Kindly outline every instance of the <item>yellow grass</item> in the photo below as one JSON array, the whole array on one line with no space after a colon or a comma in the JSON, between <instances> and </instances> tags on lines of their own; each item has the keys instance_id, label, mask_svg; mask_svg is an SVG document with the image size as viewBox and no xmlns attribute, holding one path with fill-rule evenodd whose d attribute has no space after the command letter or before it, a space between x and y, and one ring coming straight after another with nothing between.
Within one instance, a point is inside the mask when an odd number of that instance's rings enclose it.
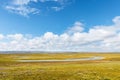
<instances>
[{"instance_id":1,"label":"yellow grass","mask_svg":"<svg viewBox=\"0 0 120 80\"><path fill-rule=\"evenodd\" d=\"M69 53L49 54L45 53L47 54L0 54L0 80L120 80L120 55L119 53L115 54L117 53ZM25 63L21 62L17 62L16 60L26 60L24 59L33 60L41 60L48 59L46 60L53 59L64 59L75 58L92 57L95 56L102 56L106 58L104 60L86 61L67 62L36 62L32 63L32 62Z\"/></svg>"}]
</instances>

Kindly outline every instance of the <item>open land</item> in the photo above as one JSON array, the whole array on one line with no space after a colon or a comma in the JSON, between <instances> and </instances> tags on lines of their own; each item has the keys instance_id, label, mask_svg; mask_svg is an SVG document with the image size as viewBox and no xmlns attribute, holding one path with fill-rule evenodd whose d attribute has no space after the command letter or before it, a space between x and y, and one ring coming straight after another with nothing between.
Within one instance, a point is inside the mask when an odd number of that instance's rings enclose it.
<instances>
[{"instance_id":1,"label":"open land","mask_svg":"<svg viewBox=\"0 0 120 80\"><path fill-rule=\"evenodd\" d=\"M2 54L1 52L0 57L0 80L120 80L120 53L32 53L28 54L24 53L20 54ZM96 58L100 58L101 59L96 59Z\"/></svg>"}]
</instances>

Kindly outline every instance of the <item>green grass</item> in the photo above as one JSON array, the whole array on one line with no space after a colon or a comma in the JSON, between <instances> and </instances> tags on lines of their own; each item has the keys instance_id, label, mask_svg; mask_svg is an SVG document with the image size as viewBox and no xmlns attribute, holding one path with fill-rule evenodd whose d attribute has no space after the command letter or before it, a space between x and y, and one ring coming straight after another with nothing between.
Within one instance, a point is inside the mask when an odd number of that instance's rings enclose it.
<instances>
[{"instance_id":1,"label":"green grass","mask_svg":"<svg viewBox=\"0 0 120 80\"><path fill-rule=\"evenodd\" d=\"M70 53L64 54L66 53L62 53L60 54L0 54L0 80L120 80L120 55L119 53L115 54L116 53L103 53L105 54L97 53L82 53L84 54L78 53ZM94 56L102 56L106 58L104 60L86 61L67 62L43 62L35 63L29 62L25 63L21 62L16 62L16 60L29 59L34 59L32 60L41 59L39 60L46 59L58 59L75 58L91 57Z\"/></svg>"}]
</instances>

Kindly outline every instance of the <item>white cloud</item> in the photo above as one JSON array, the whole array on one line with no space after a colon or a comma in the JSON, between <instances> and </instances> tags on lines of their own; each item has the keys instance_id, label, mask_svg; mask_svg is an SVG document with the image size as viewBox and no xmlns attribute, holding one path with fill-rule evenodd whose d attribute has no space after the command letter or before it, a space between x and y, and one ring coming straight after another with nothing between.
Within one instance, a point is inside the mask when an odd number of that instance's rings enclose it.
<instances>
[{"instance_id":1,"label":"white cloud","mask_svg":"<svg viewBox=\"0 0 120 80\"><path fill-rule=\"evenodd\" d=\"M56 7L52 7L50 8L56 11L59 11L63 9L65 7L61 6L63 7L59 7L55 6Z\"/></svg>"},{"instance_id":2,"label":"white cloud","mask_svg":"<svg viewBox=\"0 0 120 80\"><path fill-rule=\"evenodd\" d=\"M60 10L64 9L65 5L65 2L66 4L68 0L10 0L12 1L7 3L9 4L5 5L5 9L13 13L14 13L27 17L30 15L28 14L36 14L40 13L41 10L42 12L42 5L40 10L38 7L34 7L30 4L32 3L36 4L40 2L43 4L46 2L55 2L53 3L57 5L55 6L50 5L52 6L46 6L46 8L52 9L56 11L60 11Z\"/></svg>"},{"instance_id":3,"label":"white cloud","mask_svg":"<svg viewBox=\"0 0 120 80\"><path fill-rule=\"evenodd\" d=\"M32 13L33 14L39 13L39 10L36 8L31 7L28 5L32 2L36 3L38 1L36 0L12 0L12 2L5 6L5 9L11 12L16 13L20 15L22 15L28 17L28 15Z\"/></svg>"},{"instance_id":4,"label":"white cloud","mask_svg":"<svg viewBox=\"0 0 120 80\"><path fill-rule=\"evenodd\" d=\"M7 9L11 12L15 13L28 17L28 14L33 13L34 14L39 13L39 10L35 9L37 8L32 8L25 6L17 6L19 7L11 6L6 6L6 10Z\"/></svg>"},{"instance_id":5,"label":"white cloud","mask_svg":"<svg viewBox=\"0 0 120 80\"><path fill-rule=\"evenodd\" d=\"M11 33L11 35L7 35L8 40L9 39L15 40L19 41L17 40L22 40L24 38L22 34L16 34L12 35Z\"/></svg>"},{"instance_id":6,"label":"white cloud","mask_svg":"<svg viewBox=\"0 0 120 80\"><path fill-rule=\"evenodd\" d=\"M32 2L37 2L37 0L13 0L13 4L16 5L27 5L31 2L34 1Z\"/></svg>"},{"instance_id":7,"label":"white cloud","mask_svg":"<svg viewBox=\"0 0 120 80\"><path fill-rule=\"evenodd\" d=\"M82 23L77 21L77 22L74 23L73 27L71 27L66 31L71 34L71 33L78 32L82 32L84 30L83 25Z\"/></svg>"},{"instance_id":8,"label":"white cloud","mask_svg":"<svg viewBox=\"0 0 120 80\"><path fill-rule=\"evenodd\" d=\"M0 35L0 39L1 41L4 37L1 33Z\"/></svg>"},{"instance_id":9,"label":"white cloud","mask_svg":"<svg viewBox=\"0 0 120 80\"><path fill-rule=\"evenodd\" d=\"M87 52L92 51L120 51L120 25L117 24L120 24L120 17L118 16L114 18L113 21L114 24L109 26L101 25L103 26L94 26L94 27L89 29L88 32L85 32L84 29L84 25L80 22L78 22L78 21L74 23L73 27L69 28L63 33L59 35L52 32L47 32L43 35L42 36L30 37L27 36L22 34L10 34L6 35L0 34L0 49L1 51L8 50L14 50L12 51L20 50L25 51L23 50L40 51L89 51Z\"/></svg>"},{"instance_id":10,"label":"white cloud","mask_svg":"<svg viewBox=\"0 0 120 80\"><path fill-rule=\"evenodd\" d=\"M120 16L116 16L112 21L117 24L120 24Z\"/></svg>"}]
</instances>

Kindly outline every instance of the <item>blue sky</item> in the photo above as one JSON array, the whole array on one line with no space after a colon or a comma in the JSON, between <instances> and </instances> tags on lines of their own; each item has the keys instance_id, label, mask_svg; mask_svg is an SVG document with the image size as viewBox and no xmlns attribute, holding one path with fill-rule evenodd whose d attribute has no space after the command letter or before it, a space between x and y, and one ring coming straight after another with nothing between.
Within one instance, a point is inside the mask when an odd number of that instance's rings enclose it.
<instances>
[{"instance_id":1,"label":"blue sky","mask_svg":"<svg viewBox=\"0 0 120 80\"><path fill-rule=\"evenodd\" d=\"M69 0L69 3L65 2L65 8L59 11L49 10L42 10L43 7L39 4L44 4L44 8L45 6L46 8L49 6L49 8L56 4L57 3L51 4L53 5L45 5L46 2L46 4L50 2L51 1L47 1L44 3L39 3L41 2L35 3L33 4L36 5L35 9L36 8L42 7L40 8L40 12L37 14L31 14L33 13L27 14L30 17L26 17L22 15L16 14L12 12L12 13L4 8L5 5L1 6L0 15L0 23L1 21L0 28L0 32L5 34L8 33L17 33L32 34L39 35L43 34L48 31L54 32L55 33L59 33L57 34L64 32L65 29L72 26L72 25L75 21L79 21L83 22L86 26L87 27L86 29L93 26L94 25L100 25L104 24L108 25L111 24L111 19L116 16L119 16L120 12L119 7L120 9L120 1L118 0ZM7 1L11 1L12 3L12 0L8 0L1 2L5 4L6 2L7 4ZM32 5L32 4L30 5L31 7Z\"/></svg>"},{"instance_id":2,"label":"blue sky","mask_svg":"<svg viewBox=\"0 0 120 80\"><path fill-rule=\"evenodd\" d=\"M32 45L32 42L31 44L32 48L27 48L24 50L31 50L31 49L35 50L39 50L42 48L41 50L45 50L48 47L47 51L52 50L60 50L60 51L64 50L63 48L67 46L66 50L70 51L72 47L74 51L74 50L81 51L99 51L103 50L104 52L103 48L107 49L109 49L105 51L110 51L111 47L115 46L115 49L111 51L119 51L119 47L118 46L117 41L112 40L117 43L116 44L116 45L112 43L112 42L108 40L110 38L105 39L100 37L99 34L103 33L103 37L104 36L109 33L113 35L108 36L113 36L114 35L115 39L119 40L119 29L120 28L116 28L116 24L117 26L118 27L119 22L120 9L119 11L120 5L120 0L5 0L0 1L0 31L1 39L0 44L3 45L11 45L9 48L7 47L4 48L0 47L0 50L22 50L22 48L20 47L16 48L18 49L13 49L12 46L16 45L10 43L15 40L16 44L20 42L15 39L12 38L17 36L18 37L23 36L20 38L24 39L23 38L27 39L29 38L25 36L28 35L33 36L29 40L28 42L37 38L41 38L37 39L38 43ZM64 35L64 37L68 36L71 41L66 41L72 45L66 45L66 46L62 45L56 46L55 39L53 40L47 41L43 43L39 43L42 37L45 37L46 33L48 37L52 35L51 39L57 36L59 38ZM99 39L91 40L84 39L85 35L87 37L90 35L90 38L94 38L98 36ZM101 47L94 50L94 48L93 48L89 50L89 46L94 46L102 45ZM107 34L108 28L108 27L111 29L115 28L115 31L113 32L110 30ZM95 36L93 36L92 29L94 32L95 30L98 35ZM99 27L99 30L103 30L107 32L105 32L99 33L98 29ZM66 40L64 42L61 38L60 44L64 44ZM107 40L107 44L103 46L102 44L106 41L104 40ZM44 48L37 45L40 44L44 46ZM51 45L47 45L49 44L46 42L51 42ZM25 45L23 40L23 44L22 42L21 45ZM75 41L71 38L75 37ZM87 41L85 42L81 43L83 42L81 41ZM15 46L21 46L19 45L15 44L17 45ZM35 46L35 45L39 47L33 47ZM8 38L10 35L10 39ZM51 47L47 46L52 46L52 49ZM57 47L57 49L55 48L53 47ZM77 47L75 48L74 49L73 47ZM85 34L86 32L87 36ZM74 35L78 34L77 35L77 36ZM27 47L29 46L24 46Z\"/></svg>"}]
</instances>

